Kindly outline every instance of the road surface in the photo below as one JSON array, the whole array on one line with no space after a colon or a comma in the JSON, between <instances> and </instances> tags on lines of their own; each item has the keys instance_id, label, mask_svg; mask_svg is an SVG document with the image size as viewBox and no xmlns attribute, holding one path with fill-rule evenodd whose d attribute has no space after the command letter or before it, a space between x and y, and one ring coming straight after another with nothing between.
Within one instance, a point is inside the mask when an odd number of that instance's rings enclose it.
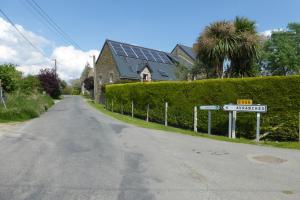
<instances>
[{"instance_id":1,"label":"road surface","mask_svg":"<svg viewBox=\"0 0 300 200\"><path fill-rule=\"evenodd\" d=\"M11 127L0 127L0 200L137 200L209 200L263 200L300 199L300 151L262 147L250 145L230 143L148 129L140 128L120 122L102 114L88 105L83 98L67 96L39 118L30 121L23 124Z\"/></svg>"}]
</instances>

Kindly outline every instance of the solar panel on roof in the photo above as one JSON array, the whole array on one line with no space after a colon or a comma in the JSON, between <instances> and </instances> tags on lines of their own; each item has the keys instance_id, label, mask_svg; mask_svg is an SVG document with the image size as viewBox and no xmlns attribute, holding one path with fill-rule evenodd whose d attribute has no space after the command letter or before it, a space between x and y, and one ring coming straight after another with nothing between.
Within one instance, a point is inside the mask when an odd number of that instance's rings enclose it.
<instances>
[{"instance_id":1,"label":"solar panel on roof","mask_svg":"<svg viewBox=\"0 0 300 200\"><path fill-rule=\"evenodd\" d=\"M120 45L122 46L124 50L127 54L128 57L137 58L137 57L129 45Z\"/></svg>"},{"instance_id":2,"label":"solar panel on roof","mask_svg":"<svg viewBox=\"0 0 300 200\"><path fill-rule=\"evenodd\" d=\"M141 49L142 51L148 59L149 61L153 61L156 62L155 58L153 57L149 50L145 49Z\"/></svg>"},{"instance_id":3,"label":"solar panel on roof","mask_svg":"<svg viewBox=\"0 0 300 200\"><path fill-rule=\"evenodd\" d=\"M157 62L159 62L163 63L163 61L159 55L158 52L152 50L151 52L152 54L155 58Z\"/></svg>"},{"instance_id":4,"label":"solar panel on roof","mask_svg":"<svg viewBox=\"0 0 300 200\"><path fill-rule=\"evenodd\" d=\"M110 42L111 45L117 55L122 56L127 56L127 55L124 51L120 44L121 43Z\"/></svg>"},{"instance_id":5,"label":"solar panel on roof","mask_svg":"<svg viewBox=\"0 0 300 200\"><path fill-rule=\"evenodd\" d=\"M136 47L132 47L133 50L138 57L140 59L147 60L147 59L143 53L142 53L140 48Z\"/></svg>"},{"instance_id":6,"label":"solar panel on roof","mask_svg":"<svg viewBox=\"0 0 300 200\"><path fill-rule=\"evenodd\" d=\"M119 56L123 56L127 57L136 58L144 60L146 60L154 62L169 64L173 64L172 63L170 59L166 53L157 51L135 46L127 45L129 44L124 44L112 41L109 42L115 53Z\"/></svg>"},{"instance_id":7,"label":"solar panel on roof","mask_svg":"<svg viewBox=\"0 0 300 200\"><path fill-rule=\"evenodd\" d=\"M171 62L167 55L164 53L160 52L159 54L161 58L162 58L164 63L171 64Z\"/></svg>"}]
</instances>

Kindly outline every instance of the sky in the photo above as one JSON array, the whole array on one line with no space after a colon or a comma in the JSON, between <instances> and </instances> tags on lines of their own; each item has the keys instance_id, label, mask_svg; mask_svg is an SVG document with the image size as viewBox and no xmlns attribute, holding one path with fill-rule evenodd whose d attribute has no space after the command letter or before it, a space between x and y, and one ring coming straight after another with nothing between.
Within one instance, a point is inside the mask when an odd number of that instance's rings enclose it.
<instances>
[{"instance_id":1,"label":"sky","mask_svg":"<svg viewBox=\"0 0 300 200\"><path fill-rule=\"evenodd\" d=\"M197 0L109 0L34 0L53 20L61 29L71 37L74 42L70 43L50 27L30 5L31 0L0 0L0 7L26 37L43 52L43 54L29 45L11 25L0 12L0 63L13 63L18 64L18 68L26 74L30 73L34 74L38 72L41 67L53 66L53 58L58 60L58 72L61 78L68 80L78 78L87 62L91 63L91 55L98 55L106 39L115 40L170 52L177 43L192 46L203 29L211 23L218 20L232 20L236 16L244 16L256 21L258 31L267 35L273 30L285 28L289 22L300 22L300 0Z\"/></svg>"}]
</instances>

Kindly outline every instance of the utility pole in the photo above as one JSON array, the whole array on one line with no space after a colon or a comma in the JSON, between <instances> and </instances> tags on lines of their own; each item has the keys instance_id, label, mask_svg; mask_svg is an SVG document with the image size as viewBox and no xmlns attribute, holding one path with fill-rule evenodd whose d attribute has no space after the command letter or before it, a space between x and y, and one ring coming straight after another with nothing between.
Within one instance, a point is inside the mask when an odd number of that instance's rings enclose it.
<instances>
[{"instance_id":1,"label":"utility pole","mask_svg":"<svg viewBox=\"0 0 300 200\"><path fill-rule=\"evenodd\" d=\"M56 59L52 59L54 60L54 65L55 75L57 79L57 60Z\"/></svg>"},{"instance_id":2,"label":"utility pole","mask_svg":"<svg viewBox=\"0 0 300 200\"><path fill-rule=\"evenodd\" d=\"M97 102L96 100L98 99L97 96L97 89L98 91L97 86L98 84L97 75L95 63L96 58L95 60L95 55L92 56L93 60L92 66L94 71L94 101Z\"/></svg>"}]
</instances>

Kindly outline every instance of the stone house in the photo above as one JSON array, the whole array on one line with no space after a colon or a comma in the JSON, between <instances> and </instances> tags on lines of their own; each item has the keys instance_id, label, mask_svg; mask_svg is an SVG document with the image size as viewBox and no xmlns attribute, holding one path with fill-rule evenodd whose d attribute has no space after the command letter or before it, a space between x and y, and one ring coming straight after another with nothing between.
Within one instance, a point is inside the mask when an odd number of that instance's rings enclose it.
<instances>
[{"instance_id":1,"label":"stone house","mask_svg":"<svg viewBox=\"0 0 300 200\"><path fill-rule=\"evenodd\" d=\"M173 50L171 51L171 55L175 57L179 62L181 64L188 67L189 68L191 68L194 64L196 60L196 54L191 47L186 46L181 44L177 44Z\"/></svg>"},{"instance_id":2,"label":"stone house","mask_svg":"<svg viewBox=\"0 0 300 200\"><path fill-rule=\"evenodd\" d=\"M175 73L177 65L180 63L190 67L193 65L193 58L191 52L191 48L181 45L177 45L171 53L161 51L124 43L114 41L110 40L106 40L95 63L94 74L94 88L96 101L103 102L103 95L101 95L101 89L102 85L116 83L138 81L164 81L177 80Z\"/></svg>"}]
</instances>

